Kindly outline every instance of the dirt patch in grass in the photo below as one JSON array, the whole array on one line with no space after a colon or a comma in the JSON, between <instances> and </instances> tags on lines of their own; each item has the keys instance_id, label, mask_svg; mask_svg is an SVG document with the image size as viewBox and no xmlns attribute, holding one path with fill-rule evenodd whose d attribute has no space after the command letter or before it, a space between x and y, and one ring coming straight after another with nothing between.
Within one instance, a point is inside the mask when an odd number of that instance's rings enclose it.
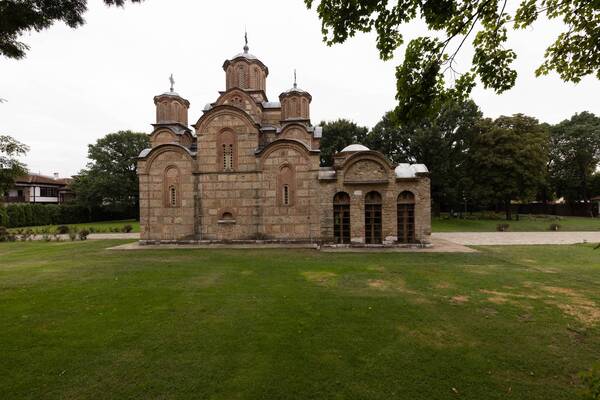
<instances>
[{"instance_id":1,"label":"dirt patch in grass","mask_svg":"<svg viewBox=\"0 0 600 400\"><path fill-rule=\"evenodd\" d=\"M404 280L400 278L396 277L390 280L378 279L369 279L367 282L368 287L374 289L385 291L392 291L405 293L416 294L418 293L407 288Z\"/></svg>"},{"instance_id":2,"label":"dirt patch in grass","mask_svg":"<svg viewBox=\"0 0 600 400\"><path fill-rule=\"evenodd\" d=\"M310 282L323 286L330 286L334 284L337 274L327 271L307 271L302 273L303 277Z\"/></svg>"},{"instance_id":3,"label":"dirt patch in grass","mask_svg":"<svg viewBox=\"0 0 600 400\"><path fill-rule=\"evenodd\" d=\"M450 302L453 304L461 305L466 303L469 302L469 296L463 295L457 295L450 298Z\"/></svg>"},{"instance_id":4,"label":"dirt patch in grass","mask_svg":"<svg viewBox=\"0 0 600 400\"><path fill-rule=\"evenodd\" d=\"M575 318L581 323L586 326L592 326L600 322L600 307L593 301L588 298L583 294L573 289L569 288L550 286L542 286L541 289L546 292L551 294L552 299L546 301L547 304L551 304L556 306L565 314ZM556 295L563 297L563 301L556 299Z\"/></svg>"},{"instance_id":5,"label":"dirt patch in grass","mask_svg":"<svg viewBox=\"0 0 600 400\"><path fill-rule=\"evenodd\" d=\"M456 286L452 284L447 282L441 282L434 285L434 288L439 289L450 289L455 287Z\"/></svg>"}]
</instances>

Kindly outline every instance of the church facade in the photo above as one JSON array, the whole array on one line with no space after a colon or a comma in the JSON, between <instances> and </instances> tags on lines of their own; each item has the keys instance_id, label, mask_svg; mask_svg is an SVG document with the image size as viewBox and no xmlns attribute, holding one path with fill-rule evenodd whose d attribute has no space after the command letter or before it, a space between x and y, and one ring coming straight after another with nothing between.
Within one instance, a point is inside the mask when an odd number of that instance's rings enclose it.
<instances>
[{"instance_id":1,"label":"church facade","mask_svg":"<svg viewBox=\"0 0 600 400\"><path fill-rule=\"evenodd\" d=\"M250 53L246 44L243 52L223 62L226 84L215 102L206 105L200 118L190 127L188 123L189 102L173 90L155 97L156 118L150 138L151 147L140 154L138 164L140 201L141 243L204 241L236 242L240 241L304 242L367 245L426 243L431 233L430 210L430 185L427 168L421 164L401 164L395 167L380 153L357 144L348 146L335 155L333 166L320 167L320 143L322 128L311 125L310 114L311 95L296 85L280 94L278 102L269 101L266 94L266 84L269 71L266 65Z\"/></svg>"}]
</instances>

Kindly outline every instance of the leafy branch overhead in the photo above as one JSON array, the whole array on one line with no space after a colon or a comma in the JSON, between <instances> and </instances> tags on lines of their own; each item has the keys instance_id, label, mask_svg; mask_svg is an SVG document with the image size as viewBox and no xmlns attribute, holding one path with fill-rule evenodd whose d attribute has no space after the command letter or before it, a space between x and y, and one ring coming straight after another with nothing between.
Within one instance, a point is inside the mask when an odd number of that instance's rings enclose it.
<instances>
[{"instance_id":1,"label":"leafy branch overhead","mask_svg":"<svg viewBox=\"0 0 600 400\"><path fill-rule=\"evenodd\" d=\"M39 32L50 27L56 22L63 22L71 28L77 28L85 23L83 15L87 9L87 0L1 0L0 5L0 55L10 58L20 59L24 57L30 46L18 40L21 35L34 30ZM104 3L110 6L123 6L127 0L104 0ZM132 2L139 2L143 0L128 0Z\"/></svg>"},{"instance_id":2,"label":"leafy branch overhead","mask_svg":"<svg viewBox=\"0 0 600 400\"><path fill-rule=\"evenodd\" d=\"M391 59L395 50L404 43L403 26L414 20L423 20L431 32L430 36L413 38L407 45L403 63L397 67L397 99L399 103L399 114L409 118L417 117L437 106L445 97L466 98L474 86L477 77L485 87L501 93L515 86L517 74L512 65L517 56L513 50L505 47L510 29L523 29L531 27L538 18L561 19L566 27L546 50L543 62L535 71L538 76L555 70L564 81L577 82L587 75L594 75L600 79L600 3L596 0L524 0L513 13L507 11L507 0L399 0L395 2L386 0L321 0L315 8L321 20L324 40L328 45L344 42L358 33L375 32L377 36L377 47L383 60ZM470 36L474 49L471 68L467 71L455 71L455 58ZM456 78L452 89L447 89L444 78L447 73ZM311 9L316 1L305 0L307 7Z\"/></svg>"}]
</instances>

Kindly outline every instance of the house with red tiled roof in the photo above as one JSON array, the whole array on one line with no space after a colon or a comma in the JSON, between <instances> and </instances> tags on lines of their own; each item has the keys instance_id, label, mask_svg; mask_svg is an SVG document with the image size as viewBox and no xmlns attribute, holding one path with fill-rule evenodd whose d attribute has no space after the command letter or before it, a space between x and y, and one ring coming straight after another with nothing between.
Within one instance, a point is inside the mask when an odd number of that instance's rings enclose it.
<instances>
[{"instance_id":1,"label":"house with red tiled roof","mask_svg":"<svg viewBox=\"0 0 600 400\"><path fill-rule=\"evenodd\" d=\"M55 173L53 177L37 174L29 174L16 178L14 187L7 192L4 197L4 202L9 203L29 203L52 204L60 204L72 201L74 198L74 194L70 188L71 178L61 178Z\"/></svg>"}]
</instances>

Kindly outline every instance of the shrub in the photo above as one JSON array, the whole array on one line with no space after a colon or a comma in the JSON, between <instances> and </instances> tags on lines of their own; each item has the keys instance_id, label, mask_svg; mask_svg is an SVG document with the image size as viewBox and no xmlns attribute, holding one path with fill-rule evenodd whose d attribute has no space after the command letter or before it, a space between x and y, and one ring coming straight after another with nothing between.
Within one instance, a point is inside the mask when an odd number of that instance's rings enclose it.
<instances>
[{"instance_id":1,"label":"shrub","mask_svg":"<svg viewBox=\"0 0 600 400\"><path fill-rule=\"evenodd\" d=\"M504 232L508 230L509 228L509 224L505 223L501 223L496 226L496 230L502 232Z\"/></svg>"},{"instance_id":2,"label":"shrub","mask_svg":"<svg viewBox=\"0 0 600 400\"><path fill-rule=\"evenodd\" d=\"M78 234L80 240L87 240L87 238L90 232L88 230L84 229L82 229Z\"/></svg>"},{"instance_id":3,"label":"shrub","mask_svg":"<svg viewBox=\"0 0 600 400\"><path fill-rule=\"evenodd\" d=\"M42 239L47 242L50 242L51 241L51 237L49 233L45 232L42 235Z\"/></svg>"},{"instance_id":4,"label":"shrub","mask_svg":"<svg viewBox=\"0 0 600 400\"><path fill-rule=\"evenodd\" d=\"M552 223L551 225L550 223L549 229L552 231L556 231L560 230L561 227L562 226L556 223Z\"/></svg>"},{"instance_id":5,"label":"shrub","mask_svg":"<svg viewBox=\"0 0 600 400\"><path fill-rule=\"evenodd\" d=\"M65 225L61 225L56 228L56 232L59 234L65 234L69 233L70 229L69 226Z\"/></svg>"},{"instance_id":6,"label":"shrub","mask_svg":"<svg viewBox=\"0 0 600 400\"><path fill-rule=\"evenodd\" d=\"M77 232L74 230L70 230L68 234L71 241L75 241L77 237Z\"/></svg>"},{"instance_id":7,"label":"shrub","mask_svg":"<svg viewBox=\"0 0 600 400\"><path fill-rule=\"evenodd\" d=\"M8 237L9 233L6 227L2 226L0 226L0 242L3 242L8 241Z\"/></svg>"},{"instance_id":8,"label":"shrub","mask_svg":"<svg viewBox=\"0 0 600 400\"><path fill-rule=\"evenodd\" d=\"M128 233L132 232L133 228L132 225L128 224L125 224L123 228L123 232Z\"/></svg>"},{"instance_id":9,"label":"shrub","mask_svg":"<svg viewBox=\"0 0 600 400\"><path fill-rule=\"evenodd\" d=\"M0 206L0 226L6 227L9 226L9 220L7 211L5 207Z\"/></svg>"}]
</instances>

